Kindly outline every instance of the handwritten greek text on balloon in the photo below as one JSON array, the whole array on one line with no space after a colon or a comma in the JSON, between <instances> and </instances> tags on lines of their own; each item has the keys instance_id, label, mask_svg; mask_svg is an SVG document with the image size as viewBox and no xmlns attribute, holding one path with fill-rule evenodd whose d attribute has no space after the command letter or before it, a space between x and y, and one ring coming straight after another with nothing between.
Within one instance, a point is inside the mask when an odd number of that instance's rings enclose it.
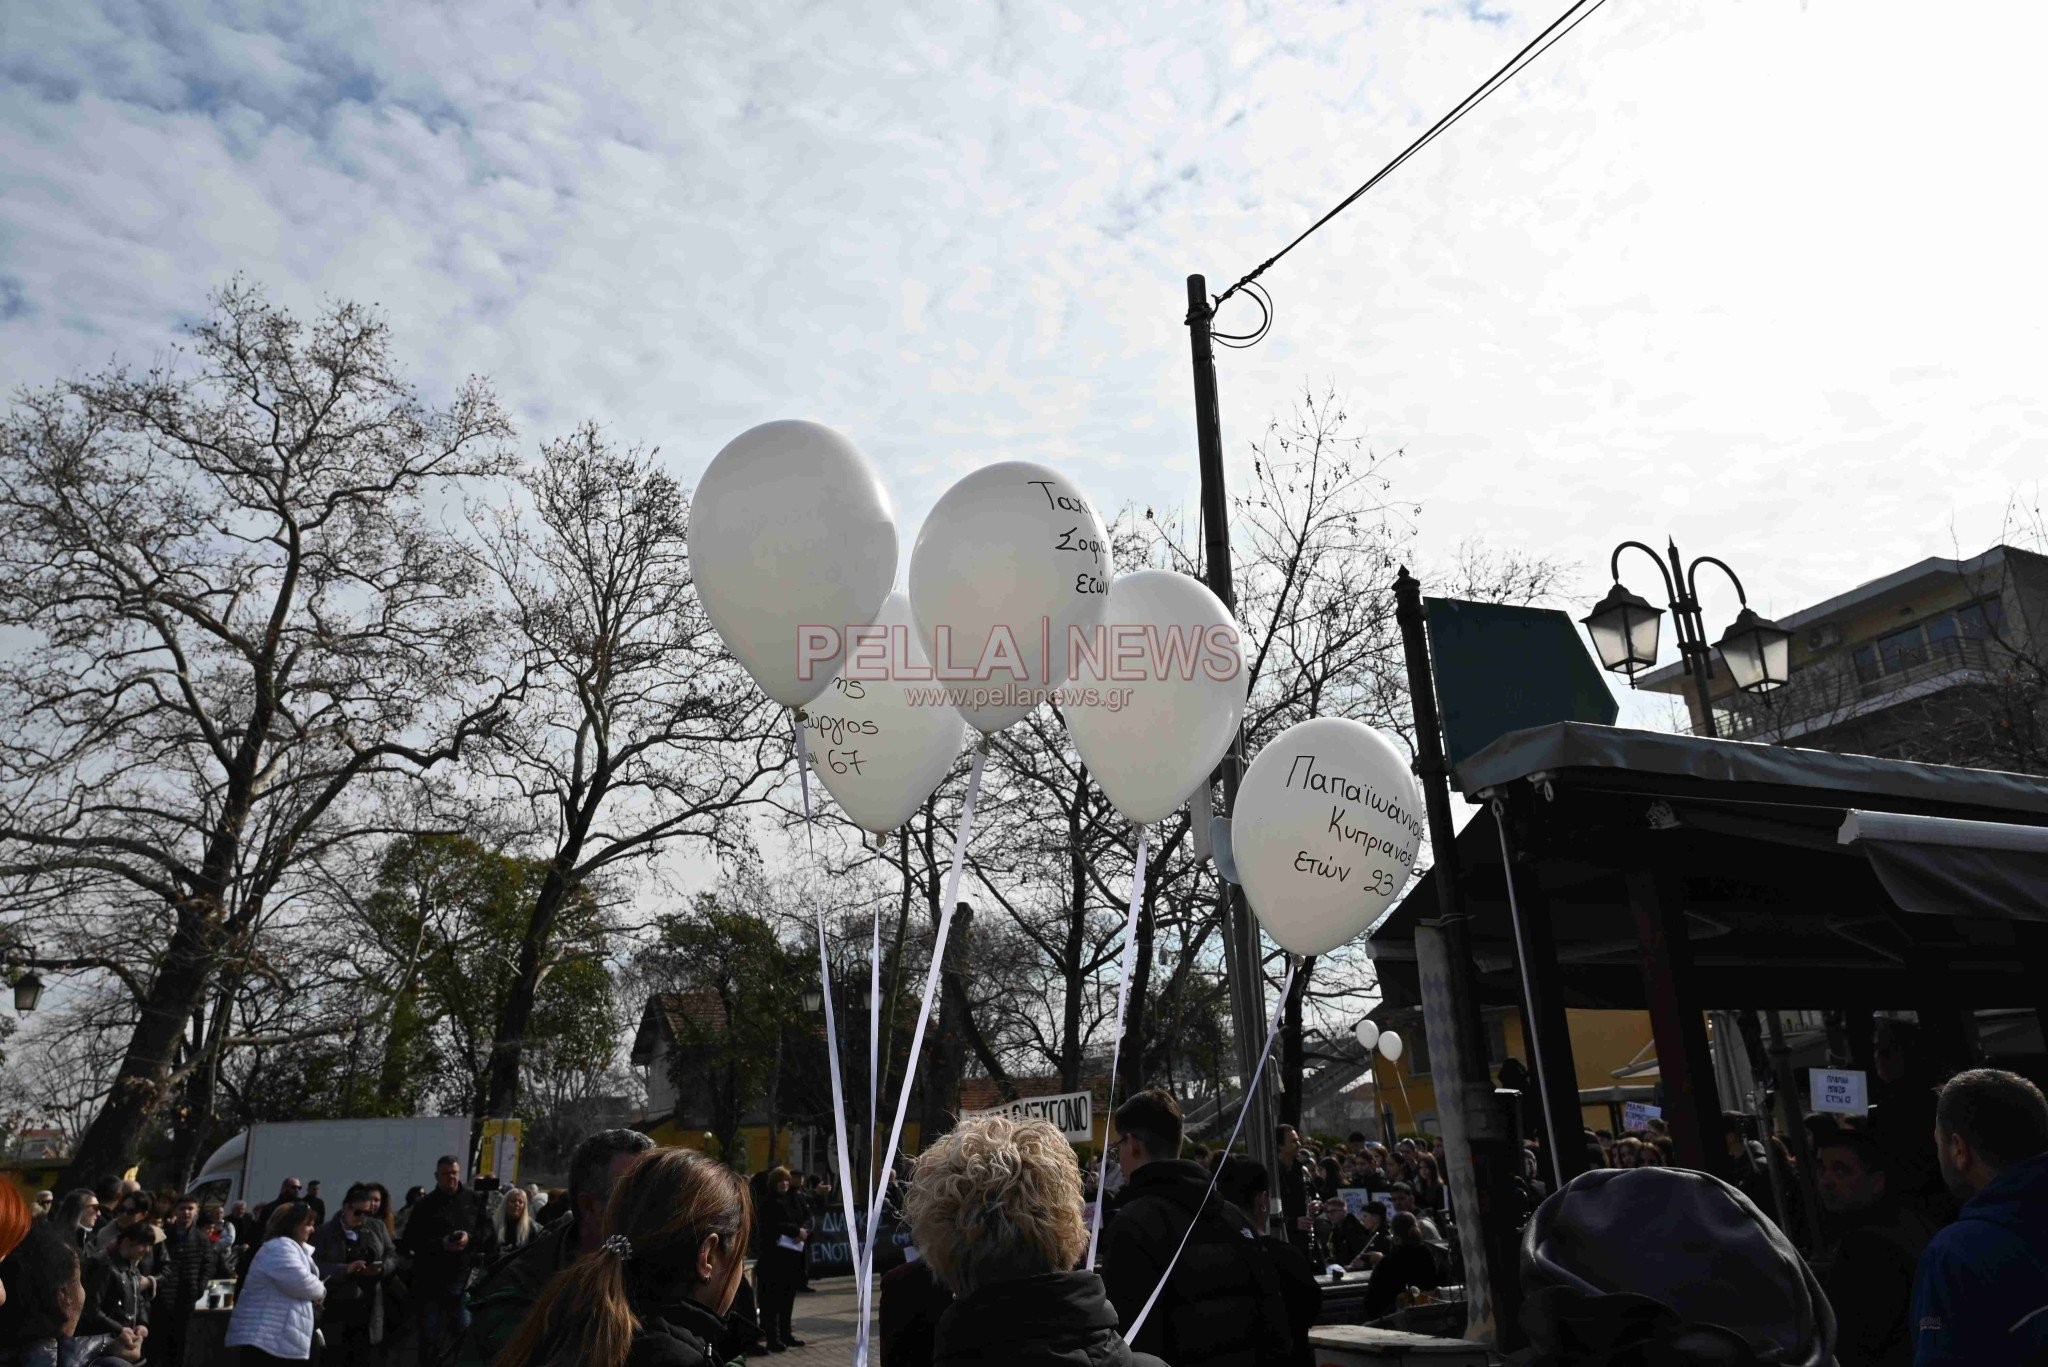
<instances>
[{"instance_id":1,"label":"handwritten greek text on balloon","mask_svg":"<svg viewBox=\"0 0 2048 1367\"><path fill-rule=\"evenodd\" d=\"M1374 812L1382 814L1401 825L1419 840L1422 835L1422 827L1410 810L1404 807L1395 799L1378 794L1368 785L1363 785L1335 772L1317 772L1315 768L1316 755L1303 754L1295 757L1288 774L1286 786L1338 796L1352 802L1366 802Z\"/></svg>"},{"instance_id":2,"label":"handwritten greek text on balloon","mask_svg":"<svg viewBox=\"0 0 2048 1367\"><path fill-rule=\"evenodd\" d=\"M1325 953L1361 933L1407 884L1420 840L1419 803L1407 760L1387 737L1362 724L1342 718L1316 718L1290 727L1257 754L1240 787L1232 837L1244 889L1265 930L1286 949L1300 955Z\"/></svg>"}]
</instances>

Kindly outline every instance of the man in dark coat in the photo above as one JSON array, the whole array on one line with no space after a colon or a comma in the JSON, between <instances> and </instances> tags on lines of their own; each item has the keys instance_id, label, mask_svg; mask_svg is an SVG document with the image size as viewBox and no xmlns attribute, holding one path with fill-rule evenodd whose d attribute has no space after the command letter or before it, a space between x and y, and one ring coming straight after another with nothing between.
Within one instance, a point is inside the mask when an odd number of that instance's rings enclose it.
<instances>
[{"instance_id":1,"label":"man in dark coat","mask_svg":"<svg viewBox=\"0 0 2048 1367\"><path fill-rule=\"evenodd\" d=\"M175 1202L160 1251L164 1268L151 1314L151 1357L174 1366L183 1362L183 1345L193 1308L210 1281L234 1278L236 1265L232 1231L222 1225L219 1206L211 1206L205 1219L196 1197L187 1194Z\"/></svg>"},{"instance_id":2,"label":"man in dark coat","mask_svg":"<svg viewBox=\"0 0 2048 1367\"><path fill-rule=\"evenodd\" d=\"M1916 1272L1911 1319L1917 1330L1916 1367L2035 1367L2048 1362L2048 1101L2033 1083L2011 1072L1981 1068L1957 1074L1945 1084L1937 1101L1934 1139L1941 1176L1962 1206L1957 1219L1933 1237L1922 1254Z\"/></svg>"},{"instance_id":3,"label":"man in dark coat","mask_svg":"<svg viewBox=\"0 0 2048 1367\"><path fill-rule=\"evenodd\" d=\"M1314 1177L1302 1159L1299 1136L1293 1126L1281 1125L1276 1130L1276 1144L1279 1167L1279 1187L1286 1240L1306 1255L1314 1256L1313 1211L1310 1204L1314 1190Z\"/></svg>"},{"instance_id":4,"label":"man in dark coat","mask_svg":"<svg viewBox=\"0 0 2048 1367\"><path fill-rule=\"evenodd\" d=\"M1816 1183L1821 1204L1828 1214L1829 1245L1816 1261L1816 1270L1838 1320L1837 1356L1840 1367L1911 1367L1914 1338L1907 1321L1914 1267L1931 1231L1906 1212L1890 1190L1886 1151L1865 1133L1839 1128L1821 1139L1816 1150Z\"/></svg>"},{"instance_id":5,"label":"man in dark coat","mask_svg":"<svg viewBox=\"0 0 2048 1367\"><path fill-rule=\"evenodd\" d=\"M1179 1158L1183 1130L1178 1105L1169 1092L1153 1087L1130 1098L1115 1112L1116 1156L1126 1178L1125 1196L1102 1241L1103 1281L1127 1331L1165 1278L1156 1305L1132 1339L1132 1349L1164 1358L1176 1367L1283 1367L1291 1352L1292 1336L1278 1277L1245 1214L1210 1192L1210 1173Z\"/></svg>"},{"instance_id":6,"label":"man in dark coat","mask_svg":"<svg viewBox=\"0 0 2048 1367\"><path fill-rule=\"evenodd\" d=\"M906 1251L906 1262L880 1277L879 1299L881 1367L932 1367L938 1322L956 1298L912 1244Z\"/></svg>"},{"instance_id":7,"label":"man in dark coat","mask_svg":"<svg viewBox=\"0 0 2048 1367\"><path fill-rule=\"evenodd\" d=\"M462 1184L462 1160L446 1154L436 1163L435 1186L413 1209L399 1247L410 1258L410 1284L417 1312L421 1363L428 1367L446 1360L470 1322L464 1295L472 1269L494 1252L494 1235L481 1198Z\"/></svg>"},{"instance_id":8,"label":"man in dark coat","mask_svg":"<svg viewBox=\"0 0 2048 1367\"><path fill-rule=\"evenodd\" d=\"M1271 1258L1288 1318L1292 1349L1289 1360L1293 1367L1307 1367L1315 1361L1309 1336L1321 1312L1322 1296L1316 1272L1309 1259L1287 1241L1262 1233L1257 1241ZM1217 1177L1217 1194L1248 1215L1255 1229L1265 1229L1270 1212L1268 1175L1262 1166L1250 1160L1233 1156L1223 1159Z\"/></svg>"},{"instance_id":9,"label":"man in dark coat","mask_svg":"<svg viewBox=\"0 0 2048 1367\"><path fill-rule=\"evenodd\" d=\"M569 1214L552 1222L541 1235L486 1269L467 1299L472 1320L457 1361L460 1367L488 1367L512 1338L550 1279L582 1254L595 1251L602 1243L602 1217L615 1185L641 1154L654 1147L652 1139L640 1132L624 1128L601 1131L584 1139L571 1156L568 1191L563 1203Z\"/></svg>"}]
</instances>

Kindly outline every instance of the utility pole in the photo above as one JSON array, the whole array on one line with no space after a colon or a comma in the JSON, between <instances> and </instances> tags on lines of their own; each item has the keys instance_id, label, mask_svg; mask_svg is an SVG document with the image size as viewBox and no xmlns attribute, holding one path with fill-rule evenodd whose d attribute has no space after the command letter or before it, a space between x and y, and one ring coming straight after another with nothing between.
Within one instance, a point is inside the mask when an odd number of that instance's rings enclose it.
<instances>
[{"instance_id":1,"label":"utility pole","mask_svg":"<svg viewBox=\"0 0 2048 1367\"><path fill-rule=\"evenodd\" d=\"M1245 1128L1251 1157L1267 1169L1272 1191L1279 1191L1274 1134L1274 1107L1265 1085L1254 1094L1250 1086L1268 1025L1258 928L1240 887L1224 880L1221 899L1228 980L1239 1071L1244 1083ZM1186 319L1191 341L1207 583L1212 592L1235 614L1219 404L1212 336L1213 311L1202 274L1187 277L1188 311ZM1222 760L1223 816L1232 815L1244 766L1240 733Z\"/></svg>"}]
</instances>

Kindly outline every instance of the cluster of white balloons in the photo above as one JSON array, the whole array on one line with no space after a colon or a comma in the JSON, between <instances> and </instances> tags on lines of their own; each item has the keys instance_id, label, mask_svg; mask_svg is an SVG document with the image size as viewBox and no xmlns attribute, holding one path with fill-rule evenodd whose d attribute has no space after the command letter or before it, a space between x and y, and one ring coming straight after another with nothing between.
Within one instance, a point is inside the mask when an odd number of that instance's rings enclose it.
<instances>
[{"instance_id":1,"label":"cluster of white balloons","mask_svg":"<svg viewBox=\"0 0 2048 1367\"><path fill-rule=\"evenodd\" d=\"M1249 682L1231 613L1203 583L1162 569L1116 575L1108 533L1089 499L1058 471L1022 460L993 464L959 479L932 508L910 554L908 595L893 591L899 554L891 502L874 467L846 437L811 421L776 421L745 431L718 453L697 485L689 546L699 594L718 635L771 699L799 712L813 769L852 821L877 835L899 827L944 779L970 730L994 735L1064 689L1062 713L1079 754L1116 809L1137 826L1165 818L1206 781L1240 730ZM1406 886L1422 831L1414 781L1394 744L1370 726L1322 717L1288 728L1256 757L1239 792L1232 836L1236 866L1252 906L1275 941L1296 954L1322 954L1360 934ZM952 707L936 702L938 687L951 688Z\"/></svg>"},{"instance_id":2,"label":"cluster of white balloons","mask_svg":"<svg viewBox=\"0 0 2048 1367\"><path fill-rule=\"evenodd\" d=\"M1355 1036L1362 1048L1370 1053L1377 1049L1380 1055L1391 1062L1398 1061L1405 1045L1398 1031L1382 1031L1375 1021L1367 1018L1360 1021L1355 1030Z\"/></svg>"}]
</instances>

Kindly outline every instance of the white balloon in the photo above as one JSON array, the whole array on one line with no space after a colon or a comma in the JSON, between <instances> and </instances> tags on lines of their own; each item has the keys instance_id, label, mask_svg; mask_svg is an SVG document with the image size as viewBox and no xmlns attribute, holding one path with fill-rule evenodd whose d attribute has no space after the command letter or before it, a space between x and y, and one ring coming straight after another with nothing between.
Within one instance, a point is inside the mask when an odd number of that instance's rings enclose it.
<instances>
[{"instance_id":1,"label":"white balloon","mask_svg":"<svg viewBox=\"0 0 2048 1367\"><path fill-rule=\"evenodd\" d=\"M1237 624L1223 603L1201 582L1178 572L1149 569L1117 577L1111 585L1104 619L1090 638L1093 648L1081 657L1062 705L1067 727L1084 762L1113 804L1134 825L1160 820L1176 809L1215 768L1228 749L1242 719L1248 687Z\"/></svg>"},{"instance_id":2,"label":"white balloon","mask_svg":"<svg viewBox=\"0 0 2048 1367\"><path fill-rule=\"evenodd\" d=\"M921 672L927 663L916 633L906 594L892 592L868 632L856 632L845 663L824 694L805 709L806 740L812 767L853 823L876 835L894 831L911 815L946 777L969 731L956 709L921 696L930 685L906 682L899 674ZM898 660L909 662L909 672L898 669Z\"/></svg>"},{"instance_id":3,"label":"white balloon","mask_svg":"<svg viewBox=\"0 0 2048 1367\"><path fill-rule=\"evenodd\" d=\"M1379 1052L1390 1062L1399 1061L1404 1047L1402 1038L1398 1032L1389 1030L1381 1034L1378 1044Z\"/></svg>"},{"instance_id":4,"label":"white balloon","mask_svg":"<svg viewBox=\"0 0 2048 1367\"><path fill-rule=\"evenodd\" d=\"M1380 1028L1376 1023L1368 1018L1360 1021L1355 1030L1355 1037L1362 1048L1369 1051L1374 1049L1380 1037Z\"/></svg>"},{"instance_id":5,"label":"white balloon","mask_svg":"<svg viewBox=\"0 0 2048 1367\"><path fill-rule=\"evenodd\" d=\"M1105 612L1113 566L1107 535L1091 504L1062 474L1032 462L1012 461L984 467L957 481L930 511L912 550L909 580L910 599L923 643L941 682L955 689L963 717L982 734L994 733L1027 715L1072 677L1071 627L1092 628Z\"/></svg>"},{"instance_id":6,"label":"white balloon","mask_svg":"<svg viewBox=\"0 0 2048 1367\"><path fill-rule=\"evenodd\" d=\"M798 709L822 692L839 670L847 629L871 624L895 580L898 548L890 500L873 466L844 436L815 422L783 419L751 428L728 443L707 466L693 497L688 550L697 593L720 638L771 699Z\"/></svg>"},{"instance_id":7,"label":"white balloon","mask_svg":"<svg viewBox=\"0 0 2048 1367\"><path fill-rule=\"evenodd\" d=\"M1263 927L1279 944L1298 955L1323 954L1360 934L1390 905L1407 884L1423 834L1421 802L1408 764L1394 744L1374 728L1344 718L1317 718L1293 725L1260 751L1244 776L1232 820L1232 845L1242 886Z\"/></svg>"}]
</instances>

